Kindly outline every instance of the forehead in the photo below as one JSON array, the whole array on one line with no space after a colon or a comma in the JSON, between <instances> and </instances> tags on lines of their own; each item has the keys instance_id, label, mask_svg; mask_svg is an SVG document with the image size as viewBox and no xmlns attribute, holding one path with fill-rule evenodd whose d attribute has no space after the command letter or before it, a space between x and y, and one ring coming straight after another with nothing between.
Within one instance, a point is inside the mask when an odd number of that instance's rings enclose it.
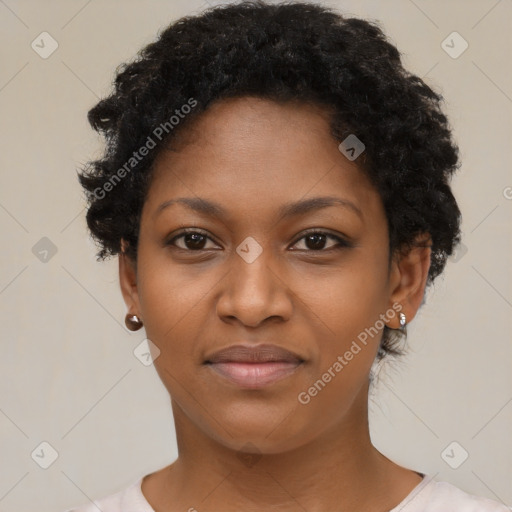
<instances>
[{"instance_id":1,"label":"forehead","mask_svg":"<svg viewBox=\"0 0 512 512\"><path fill-rule=\"evenodd\" d=\"M321 106L297 102L279 103L255 97L243 97L218 101L182 130L169 150L162 150L155 160L152 181L145 208L153 210L158 207L158 202L181 196L215 197L216 201L236 205L238 199L249 208L255 208L297 200L305 196L330 195L334 192L349 196L356 202L369 203L376 200L376 192L367 177L354 162L349 161L338 149L338 143L330 133L329 112Z\"/></svg>"},{"instance_id":2,"label":"forehead","mask_svg":"<svg viewBox=\"0 0 512 512\"><path fill-rule=\"evenodd\" d=\"M261 136L273 129L286 127L290 131L294 130L296 135L317 132L319 136L327 136L329 132L328 122L329 108L314 103L295 100L290 100L286 102L279 102L256 96L241 96L243 97L226 98L215 101L183 130L178 131L172 146L178 149L191 144L209 144L232 138L235 132L240 136Z\"/></svg>"}]
</instances>

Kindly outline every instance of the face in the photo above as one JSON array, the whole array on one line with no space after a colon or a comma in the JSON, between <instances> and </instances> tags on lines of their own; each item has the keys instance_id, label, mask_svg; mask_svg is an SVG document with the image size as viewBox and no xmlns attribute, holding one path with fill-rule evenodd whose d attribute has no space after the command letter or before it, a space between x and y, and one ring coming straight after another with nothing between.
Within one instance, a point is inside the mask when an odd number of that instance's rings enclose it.
<instances>
[{"instance_id":1,"label":"face","mask_svg":"<svg viewBox=\"0 0 512 512\"><path fill-rule=\"evenodd\" d=\"M424 273L407 274L394 263L389 267L387 219L379 195L362 171L339 151L337 142L330 135L327 115L321 109L302 104L279 104L261 99L247 97L216 102L185 133L176 151L164 150L156 158L153 179L142 212L136 274L131 274L130 265L122 257L121 282L125 299L132 311L142 317L148 338L161 351L153 364L172 398L175 421L191 421L204 435L236 450L250 440L262 453L274 453L298 447L330 429L345 428L367 420L359 414L366 395L370 369L377 352L384 324L398 326L397 303L410 308L408 318L416 312L408 301L406 285L424 283ZM250 388L235 382L212 369L205 361L216 351L237 344L255 345L263 343L276 345L300 356L302 362L273 382Z\"/></svg>"}]
</instances>

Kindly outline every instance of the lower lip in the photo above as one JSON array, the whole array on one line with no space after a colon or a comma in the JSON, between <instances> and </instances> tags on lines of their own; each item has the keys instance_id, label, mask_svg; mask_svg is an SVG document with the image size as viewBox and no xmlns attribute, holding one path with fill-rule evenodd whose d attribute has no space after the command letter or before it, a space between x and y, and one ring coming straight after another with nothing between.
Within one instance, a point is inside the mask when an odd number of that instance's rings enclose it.
<instances>
[{"instance_id":1,"label":"lower lip","mask_svg":"<svg viewBox=\"0 0 512 512\"><path fill-rule=\"evenodd\" d=\"M254 389L266 386L285 378L294 373L296 369L300 366L301 362L282 362L252 363L225 362L221 363L209 363L208 366L215 372L242 387Z\"/></svg>"}]
</instances>

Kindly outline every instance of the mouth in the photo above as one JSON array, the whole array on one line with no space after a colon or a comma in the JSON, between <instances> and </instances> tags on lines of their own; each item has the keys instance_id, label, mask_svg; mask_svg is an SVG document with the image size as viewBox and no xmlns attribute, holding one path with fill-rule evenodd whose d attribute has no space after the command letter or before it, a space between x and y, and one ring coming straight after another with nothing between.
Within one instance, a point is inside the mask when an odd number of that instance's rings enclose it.
<instances>
[{"instance_id":1,"label":"mouth","mask_svg":"<svg viewBox=\"0 0 512 512\"><path fill-rule=\"evenodd\" d=\"M248 345L235 345L214 353L204 363L217 375L240 387L251 389L257 389L274 383L292 375L305 362L300 356L279 346L266 344L254 346Z\"/></svg>"}]
</instances>

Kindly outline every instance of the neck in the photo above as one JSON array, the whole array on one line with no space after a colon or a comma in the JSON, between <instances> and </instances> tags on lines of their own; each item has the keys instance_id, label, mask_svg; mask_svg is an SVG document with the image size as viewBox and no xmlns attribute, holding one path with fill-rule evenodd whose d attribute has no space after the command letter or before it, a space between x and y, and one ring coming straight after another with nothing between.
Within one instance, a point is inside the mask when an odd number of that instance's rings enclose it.
<instances>
[{"instance_id":1,"label":"neck","mask_svg":"<svg viewBox=\"0 0 512 512\"><path fill-rule=\"evenodd\" d=\"M159 497L146 485L147 495L155 496L152 506L158 512L157 503L164 511L171 504L184 510L235 510L258 511L267 507L284 512L302 510L360 510L382 512L396 506L421 479L416 474L395 464L383 455L372 445L369 433L366 386L355 400L350 410L343 420L330 423L326 416L326 430L315 434L309 441L284 452L279 452L277 447L270 453L261 453L254 446L238 452L204 434L173 401L173 407L179 454L178 460L161 472Z\"/></svg>"}]
</instances>

